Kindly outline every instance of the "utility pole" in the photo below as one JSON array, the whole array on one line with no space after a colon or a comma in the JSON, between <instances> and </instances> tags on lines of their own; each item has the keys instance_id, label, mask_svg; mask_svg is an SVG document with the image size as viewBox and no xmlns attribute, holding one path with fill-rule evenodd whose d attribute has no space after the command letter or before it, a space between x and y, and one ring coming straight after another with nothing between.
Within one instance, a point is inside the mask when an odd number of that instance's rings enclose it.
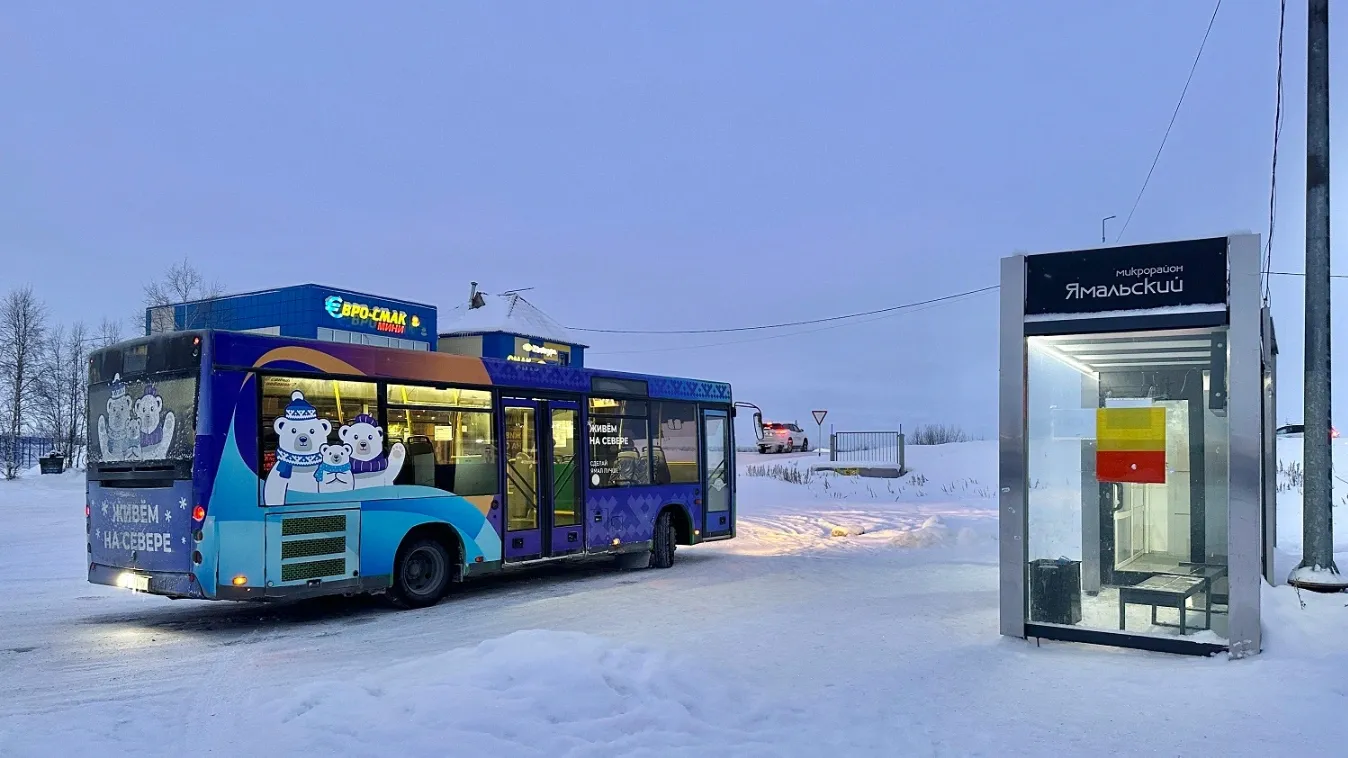
<instances>
[{"instance_id":1,"label":"utility pole","mask_svg":"<svg viewBox=\"0 0 1348 758\"><path fill-rule=\"evenodd\" d=\"M1330 120L1328 0L1308 0L1308 31L1306 225L1304 431L1303 558L1288 583L1311 590L1338 591L1348 588L1348 582L1339 574L1333 555L1331 430L1330 273Z\"/></svg>"},{"instance_id":2,"label":"utility pole","mask_svg":"<svg viewBox=\"0 0 1348 758\"><path fill-rule=\"evenodd\" d=\"M1101 219L1101 243L1106 245L1106 222L1117 217L1116 215L1111 215Z\"/></svg>"}]
</instances>

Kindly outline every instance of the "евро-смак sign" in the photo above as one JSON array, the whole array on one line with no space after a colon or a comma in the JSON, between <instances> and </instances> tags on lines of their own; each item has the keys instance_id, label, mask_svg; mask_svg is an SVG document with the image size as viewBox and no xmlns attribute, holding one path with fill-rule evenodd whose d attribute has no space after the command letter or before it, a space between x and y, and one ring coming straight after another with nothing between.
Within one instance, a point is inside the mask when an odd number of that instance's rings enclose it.
<instances>
[{"instance_id":1,"label":"\u0435\u0432\u0440\u043e-\u0441\u043c\u0430\u043a sign","mask_svg":"<svg viewBox=\"0 0 1348 758\"><path fill-rule=\"evenodd\" d=\"M1072 314L1225 304L1227 297L1227 238L1218 238L1029 256L1026 260L1025 315Z\"/></svg>"},{"instance_id":2,"label":"\u0435\u0432\u0440\u043e-\u0441\u043c\u0430\u043a sign","mask_svg":"<svg viewBox=\"0 0 1348 758\"><path fill-rule=\"evenodd\" d=\"M370 305L346 300L340 295L331 295L324 300L324 310L335 319L348 319L356 323L369 323L378 331L403 334L409 326L415 328L420 327L420 318L414 314L410 316L405 311Z\"/></svg>"}]
</instances>

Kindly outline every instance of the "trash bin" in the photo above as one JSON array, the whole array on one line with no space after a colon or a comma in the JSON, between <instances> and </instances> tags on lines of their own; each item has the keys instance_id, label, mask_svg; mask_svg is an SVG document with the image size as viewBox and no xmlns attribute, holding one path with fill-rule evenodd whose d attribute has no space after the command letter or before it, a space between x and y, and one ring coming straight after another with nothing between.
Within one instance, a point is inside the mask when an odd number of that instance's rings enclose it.
<instances>
[{"instance_id":1,"label":"trash bin","mask_svg":"<svg viewBox=\"0 0 1348 758\"><path fill-rule=\"evenodd\" d=\"M40 471L41 474L61 474L64 470L64 456L57 454L53 454L39 459Z\"/></svg>"},{"instance_id":2,"label":"trash bin","mask_svg":"<svg viewBox=\"0 0 1348 758\"><path fill-rule=\"evenodd\" d=\"M1073 625L1081 622L1082 615L1080 583L1081 579L1081 563L1064 558L1056 559L1037 559L1030 562L1031 622Z\"/></svg>"}]
</instances>

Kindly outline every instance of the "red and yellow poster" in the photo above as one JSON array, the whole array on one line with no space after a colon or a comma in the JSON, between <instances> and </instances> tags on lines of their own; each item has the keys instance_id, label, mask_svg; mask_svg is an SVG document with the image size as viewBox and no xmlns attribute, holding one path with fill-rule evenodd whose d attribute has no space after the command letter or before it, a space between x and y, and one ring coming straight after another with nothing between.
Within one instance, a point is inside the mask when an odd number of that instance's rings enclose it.
<instances>
[{"instance_id":1,"label":"red and yellow poster","mask_svg":"<svg viewBox=\"0 0 1348 758\"><path fill-rule=\"evenodd\" d=\"M1097 410L1097 454L1096 469L1097 479L1102 482L1145 484L1164 484L1166 480L1166 412L1164 407L1139 407L1135 408L1101 408Z\"/></svg>"}]
</instances>

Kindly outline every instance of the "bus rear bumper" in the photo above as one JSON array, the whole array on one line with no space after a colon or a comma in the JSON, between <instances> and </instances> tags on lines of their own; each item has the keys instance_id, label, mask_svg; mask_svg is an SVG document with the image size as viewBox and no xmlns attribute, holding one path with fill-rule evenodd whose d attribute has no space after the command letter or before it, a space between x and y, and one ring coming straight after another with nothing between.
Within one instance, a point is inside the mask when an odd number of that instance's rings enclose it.
<instances>
[{"instance_id":1,"label":"bus rear bumper","mask_svg":"<svg viewBox=\"0 0 1348 758\"><path fill-rule=\"evenodd\" d=\"M105 585L174 598L187 599L208 599L194 575L189 573L167 572L150 572L92 563L89 569L88 579L90 583Z\"/></svg>"}]
</instances>

